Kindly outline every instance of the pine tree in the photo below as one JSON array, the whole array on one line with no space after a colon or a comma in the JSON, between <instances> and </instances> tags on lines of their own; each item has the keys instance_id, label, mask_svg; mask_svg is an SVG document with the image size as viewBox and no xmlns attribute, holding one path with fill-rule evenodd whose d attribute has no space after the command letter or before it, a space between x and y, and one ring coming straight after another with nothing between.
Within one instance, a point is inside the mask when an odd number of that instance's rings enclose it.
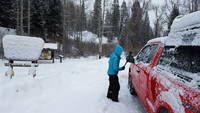
<instances>
[{"instance_id":1,"label":"pine tree","mask_svg":"<svg viewBox=\"0 0 200 113\"><path fill-rule=\"evenodd\" d=\"M168 26L168 34L170 32L171 28L171 26L175 18L179 15L179 11L178 7L174 6L172 11L170 15Z\"/></svg>"},{"instance_id":2,"label":"pine tree","mask_svg":"<svg viewBox=\"0 0 200 113\"><path fill-rule=\"evenodd\" d=\"M93 28L92 26L93 30L93 33L97 34L100 38L101 24L102 26L101 22L102 24L102 13L101 0L95 0L94 9L92 21Z\"/></svg>"},{"instance_id":3,"label":"pine tree","mask_svg":"<svg viewBox=\"0 0 200 113\"><path fill-rule=\"evenodd\" d=\"M16 22L15 7L16 1L14 0L0 0L0 26L3 27L14 28Z\"/></svg>"},{"instance_id":4,"label":"pine tree","mask_svg":"<svg viewBox=\"0 0 200 113\"><path fill-rule=\"evenodd\" d=\"M120 14L119 5L119 1L118 0L114 0L113 2L112 11L112 27L113 35L114 37L118 37L119 35L119 28Z\"/></svg>"},{"instance_id":5,"label":"pine tree","mask_svg":"<svg viewBox=\"0 0 200 113\"><path fill-rule=\"evenodd\" d=\"M87 30L91 32L93 31L92 26L93 28L92 21L92 14L90 13L89 17L88 15L87 24Z\"/></svg>"},{"instance_id":6,"label":"pine tree","mask_svg":"<svg viewBox=\"0 0 200 113\"><path fill-rule=\"evenodd\" d=\"M133 52L137 52L137 50L143 45L140 42L141 39L142 41L141 31L142 31L141 27L142 29L142 10L140 6L140 4L138 0L136 0L133 5L132 10L132 16L129 22L128 29L128 44L127 49L133 51Z\"/></svg>"},{"instance_id":7,"label":"pine tree","mask_svg":"<svg viewBox=\"0 0 200 113\"><path fill-rule=\"evenodd\" d=\"M69 34L73 34L73 30L74 32L76 28L75 29L76 25L76 21L75 21L77 16L75 15L77 15L76 12L76 7L72 1L68 1L67 3L66 14L66 18L67 16L66 20L67 30L71 33Z\"/></svg>"},{"instance_id":8,"label":"pine tree","mask_svg":"<svg viewBox=\"0 0 200 113\"><path fill-rule=\"evenodd\" d=\"M61 10L62 4L60 0L49 0L49 9L46 20L47 20L47 25L48 33L53 40L57 40L58 38L62 37L62 8Z\"/></svg>"},{"instance_id":9,"label":"pine tree","mask_svg":"<svg viewBox=\"0 0 200 113\"><path fill-rule=\"evenodd\" d=\"M129 16L128 11L125 0L122 4L121 9L120 24L120 35L119 39L120 45L124 46L126 44L127 36L127 24Z\"/></svg>"},{"instance_id":10,"label":"pine tree","mask_svg":"<svg viewBox=\"0 0 200 113\"><path fill-rule=\"evenodd\" d=\"M112 34L112 13L108 10L107 9L105 19L104 32L104 36L108 38L108 42L112 42L113 39Z\"/></svg>"},{"instance_id":11,"label":"pine tree","mask_svg":"<svg viewBox=\"0 0 200 113\"><path fill-rule=\"evenodd\" d=\"M62 4L60 0L33 0L32 3L32 8L31 23L32 35L37 36L39 36L43 38L47 41L57 41L59 37L62 37L62 8L61 10Z\"/></svg>"},{"instance_id":12,"label":"pine tree","mask_svg":"<svg viewBox=\"0 0 200 113\"><path fill-rule=\"evenodd\" d=\"M147 41L153 38L153 31L150 25L149 16L147 11L146 10L144 17L142 28L142 32L141 30L142 33L141 34L143 38L141 41L141 44L144 45L145 45Z\"/></svg>"},{"instance_id":13,"label":"pine tree","mask_svg":"<svg viewBox=\"0 0 200 113\"><path fill-rule=\"evenodd\" d=\"M47 30L46 26L47 22L47 16L49 7L48 0L42 0L44 1L38 0L33 0L32 2L32 6L31 11L32 9L31 21L31 25L32 35L34 36L38 36L44 38L48 37L47 36Z\"/></svg>"},{"instance_id":14,"label":"pine tree","mask_svg":"<svg viewBox=\"0 0 200 113\"><path fill-rule=\"evenodd\" d=\"M85 1L84 0L82 1L81 10L81 17L82 25L82 29L83 31L86 30L87 18L86 19L85 6Z\"/></svg>"}]
</instances>

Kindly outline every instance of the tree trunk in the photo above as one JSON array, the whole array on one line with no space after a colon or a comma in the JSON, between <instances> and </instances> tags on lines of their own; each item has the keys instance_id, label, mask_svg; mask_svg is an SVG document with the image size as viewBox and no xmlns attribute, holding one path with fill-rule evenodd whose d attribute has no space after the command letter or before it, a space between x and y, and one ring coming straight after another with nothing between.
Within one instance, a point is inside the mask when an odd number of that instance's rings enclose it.
<instances>
[{"instance_id":1,"label":"tree trunk","mask_svg":"<svg viewBox=\"0 0 200 113\"><path fill-rule=\"evenodd\" d=\"M23 35L24 31L23 30L23 0L21 0L20 7L21 12L20 13L20 35Z\"/></svg>"},{"instance_id":2,"label":"tree trunk","mask_svg":"<svg viewBox=\"0 0 200 113\"><path fill-rule=\"evenodd\" d=\"M18 35L19 33L20 29L19 31L20 25L20 13L19 4L19 0L16 0L16 8L17 14L16 12L17 16L16 21L17 22L16 27L16 31Z\"/></svg>"},{"instance_id":3,"label":"tree trunk","mask_svg":"<svg viewBox=\"0 0 200 113\"><path fill-rule=\"evenodd\" d=\"M65 15L66 7L66 0L64 0L63 9L63 35L62 46L62 50L64 57L66 54L66 47L65 49L66 45L66 13Z\"/></svg>"},{"instance_id":4,"label":"tree trunk","mask_svg":"<svg viewBox=\"0 0 200 113\"><path fill-rule=\"evenodd\" d=\"M30 12L31 14L30 10L31 4L31 0L28 0L28 36L30 36Z\"/></svg>"},{"instance_id":5,"label":"tree trunk","mask_svg":"<svg viewBox=\"0 0 200 113\"><path fill-rule=\"evenodd\" d=\"M103 0L103 15L102 15L102 19L103 21L102 21L102 24L100 28L100 24L101 22L100 22L101 21L99 16L99 59L101 59L102 58L102 52L104 52L102 51L102 39L103 39L103 35L104 33L103 32L104 32L105 0ZM101 28L101 29L100 29Z\"/></svg>"}]
</instances>

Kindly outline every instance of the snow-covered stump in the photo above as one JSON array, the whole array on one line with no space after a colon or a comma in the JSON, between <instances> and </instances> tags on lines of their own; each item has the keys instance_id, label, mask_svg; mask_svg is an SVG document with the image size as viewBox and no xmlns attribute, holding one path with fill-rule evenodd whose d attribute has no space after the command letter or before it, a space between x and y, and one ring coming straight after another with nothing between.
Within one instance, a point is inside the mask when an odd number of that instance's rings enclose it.
<instances>
[{"instance_id":1,"label":"snow-covered stump","mask_svg":"<svg viewBox=\"0 0 200 113\"><path fill-rule=\"evenodd\" d=\"M36 75L36 67L38 67L38 63L37 62L41 54L44 44L44 43L43 39L34 37L30 37L13 35L7 35L3 37L3 42L4 56L9 62L10 63L5 63L5 66L8 66L8 71L6 72L6 76L10 76L11 78L14 76L14 72L13 67L30 67L29 72L28 74L33 76L34 78ZM31 63L24 63L23 61L29 62Z\"/></svg>"}]
</instances>

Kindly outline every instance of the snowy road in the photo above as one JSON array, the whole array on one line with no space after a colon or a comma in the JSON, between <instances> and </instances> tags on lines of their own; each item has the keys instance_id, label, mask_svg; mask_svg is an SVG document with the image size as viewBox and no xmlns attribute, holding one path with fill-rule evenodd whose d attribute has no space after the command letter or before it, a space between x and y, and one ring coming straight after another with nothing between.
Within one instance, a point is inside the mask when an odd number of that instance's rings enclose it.
<instances>
[{"instance_id":1,"label":"snowy road","mask_svg":"<svg viewBox=\"0 0 200 113\"><path fill-rule=\"evenodd\" d=\"M7 77L3 76L6 69L3 65L2 59L0 62L0 112L3 113L146 113L139 101L137 97L132 97L129 93L127 87L127 70L123 72L119 73L120 79L121 88L119 98L120 103L114 103L106 98L106 93L108 85L108 78L106 74L107 66L108 59L105 58L101 60L98 60L94 58L70 59L66 59L63 64L58 63L52 64L41 64L38 69L37 76L34 80L30 75L27 75L28 69L19 68L15 69L15 77L11 80Z\"/></svg>"}]
</instances>

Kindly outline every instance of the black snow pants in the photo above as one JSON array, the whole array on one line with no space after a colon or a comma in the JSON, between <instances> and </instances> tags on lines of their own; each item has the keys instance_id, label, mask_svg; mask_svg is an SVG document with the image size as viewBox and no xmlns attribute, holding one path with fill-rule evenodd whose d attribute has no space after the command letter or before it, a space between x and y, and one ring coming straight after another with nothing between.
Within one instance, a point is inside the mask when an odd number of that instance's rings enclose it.
<instances>
[{"instance_id":1,"label":"black snow pants","mask_svg":"<svg viewBox=\"0 0 200 113\"><path fill-rule=\"evenodd\" d=\"M114 101L118 101L118 97L120 88L119 80L117 75L109 75L109 86L107 94L107 97L113 100Z\"/></svg>"}]
</instances>

